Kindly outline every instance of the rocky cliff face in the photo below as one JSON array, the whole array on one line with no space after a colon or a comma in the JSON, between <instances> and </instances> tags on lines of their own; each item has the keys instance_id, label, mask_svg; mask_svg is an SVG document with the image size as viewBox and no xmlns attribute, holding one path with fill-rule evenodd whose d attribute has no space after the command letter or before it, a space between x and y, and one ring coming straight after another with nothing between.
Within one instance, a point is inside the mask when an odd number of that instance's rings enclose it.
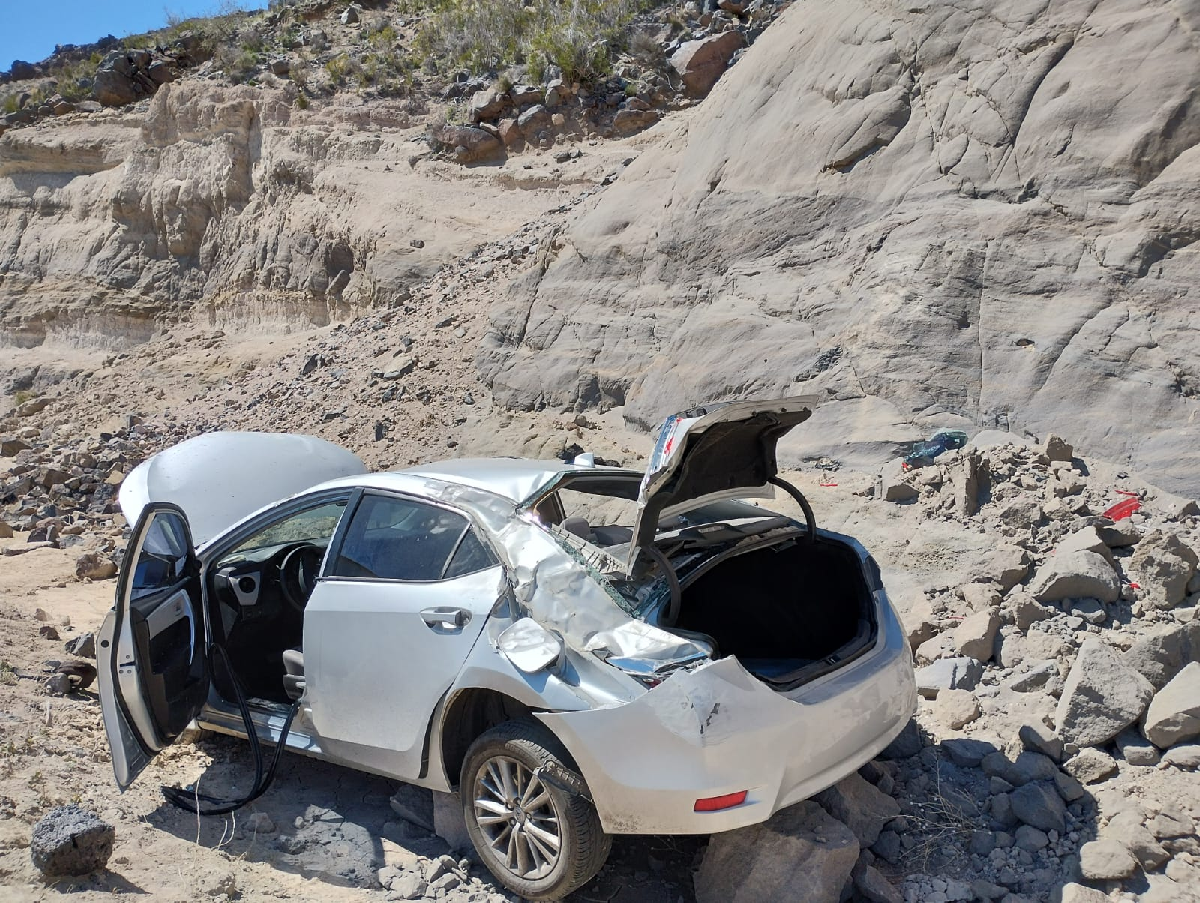
<instances>
[{"instance_id":1,"label":"rocky cliff face","mask_svg":"<svg viewBox=\"0 0 1200 903\"><path fill-rule=\"evenodd\" d=\"M819 437L792 453L869 457L935 422L1070 434L1090 453L1134 464L1177 492L1200 493L1200 354L1197 349L1200 212L1199 5L1123 0L991 3L874 3L816 0L793 5L686 119L658 127L659 142L636 161L596 207L559 237L555 252L498 307L477 362L499 400L514 407L624 405L629 420L647 426L664 412L712 398L818 391L828 400L806 434Z\"/></svg>"}]
</instances>

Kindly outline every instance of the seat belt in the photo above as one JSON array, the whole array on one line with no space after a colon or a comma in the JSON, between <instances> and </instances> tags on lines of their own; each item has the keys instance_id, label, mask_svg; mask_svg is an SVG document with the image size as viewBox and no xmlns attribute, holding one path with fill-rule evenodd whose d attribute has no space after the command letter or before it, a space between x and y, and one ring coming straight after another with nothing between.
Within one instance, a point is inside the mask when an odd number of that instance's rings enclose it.
<instances>
[{"instance_id":1,"label":"seat belt","mask_svg":"<svg viewBox=\"0 0 1200 903\"><path fill-rule=\"evenodd\" d=\"M292 705L283 724L269 768L264 771L264 755L240 681L233 669L224 645L214 644L211 648L216 649L234 688L236 699L255 760L255 781L248 795L240 799L225 799L200 793L194 784L188 788L170 787L161 787L164 797L175 806L196 815L211 816L227 814L239 809L263 795L272 783L294 718L300 708L300 701L296 700ZM201 808L201 802L208 804L208 808Z\"/></svg>"}]
</instances>

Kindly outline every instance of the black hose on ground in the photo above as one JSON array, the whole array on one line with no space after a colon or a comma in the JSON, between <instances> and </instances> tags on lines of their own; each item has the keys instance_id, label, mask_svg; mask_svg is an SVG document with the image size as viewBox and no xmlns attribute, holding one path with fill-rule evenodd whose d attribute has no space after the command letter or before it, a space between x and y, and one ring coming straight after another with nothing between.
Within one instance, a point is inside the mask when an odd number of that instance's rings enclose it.
<instances>
[{"instance_id":1,"label":"black hose on ground","mask_svg":"<svg viewBox=\"0 0 1200 903\"><path fill-rule=\"evenodd\" d=\"M283 725L269 768L264 772L264 760L263 751L242 688L223 645L214 644L212 648L218 651L223 666L229 675L255 760L255 780L249 795L239 800L224 799L200 793L194 788L163 787L162 791L165 798L174 805L190 813L205 816L223 815L234 811L261 797L272 783L294 718L301 702L296 701L292 706ZM209 808L201 808L201 802L209 804Z\"/></svg>"}]
</instances>

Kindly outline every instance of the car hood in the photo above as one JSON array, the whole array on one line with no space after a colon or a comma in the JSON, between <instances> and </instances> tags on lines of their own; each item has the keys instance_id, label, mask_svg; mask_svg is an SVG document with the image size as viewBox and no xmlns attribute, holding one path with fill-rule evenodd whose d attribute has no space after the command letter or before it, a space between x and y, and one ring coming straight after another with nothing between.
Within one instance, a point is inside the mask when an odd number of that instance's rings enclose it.
<instances>
[{"instance_id":1,"label":"car hood","mask_svg":"<svg viewBox=\"0 0 1200 903\"><path fill-rule=\"evenodd\" d=\"M778 471L776 452L777 441L794 427L808 419L817 403L815 396L801 396L782 399L711 404L669 416L661 426L640 488L637 513L627 567L631 574L640 551L653 542L659 518L665 510L686 504L690 506L766 488Z\"/></svg>"},{"instance_id":2,"label":"car hood","mask_svg":"<svg viewBox=\"0 0 1200 903\"><path fill-rule=\"evenodd\" d=\"M245 432L214 432L195 437L162 451L136 467L122 483L118 498L122 513L131 525L136 522L144 507L153 502L170 502L180 507L187 516L195 545L200 546L258 509L332 479L365 473L368 469L356 455L321 438L297 434Z\"/></svg>"}]
</instances>

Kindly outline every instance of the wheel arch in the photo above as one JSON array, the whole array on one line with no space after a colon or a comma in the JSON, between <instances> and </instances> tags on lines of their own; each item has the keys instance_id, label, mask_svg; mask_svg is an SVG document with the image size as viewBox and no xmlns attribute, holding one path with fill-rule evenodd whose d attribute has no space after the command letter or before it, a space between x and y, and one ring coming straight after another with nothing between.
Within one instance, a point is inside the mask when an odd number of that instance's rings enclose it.
<instances>
[{"instance_id":1,"label":"wheel arch","mask_svg":"<svg viewBox=\"0 0 1200 903\"><path fill-rule=\"evenodd\" d=\"M489 729L505 722L517 720L533 720L534 708L501 691L488 688L473 687L456 690L447 701L442 718L440 737L440 755L447 780L452 789L457 787L462 766L469 748L476 738Z\"/></svg>"}]
</instances>

